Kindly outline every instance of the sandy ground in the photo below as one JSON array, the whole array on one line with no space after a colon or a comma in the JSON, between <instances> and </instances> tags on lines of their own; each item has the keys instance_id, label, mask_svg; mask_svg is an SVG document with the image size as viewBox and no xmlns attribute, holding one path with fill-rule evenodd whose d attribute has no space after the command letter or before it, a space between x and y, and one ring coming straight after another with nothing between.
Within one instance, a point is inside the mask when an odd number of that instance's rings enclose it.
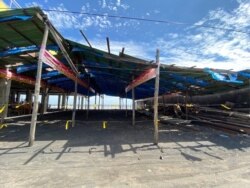
<instances>
[{"instance_id":1,"label":"sandy ground","mask_svg":"<svg viewBox=\"0 0 250 188\"><path fill-rule=\"evenodd\" d=\"M27 147L27 143L29 131L29 119L15 121L6 128L0 129L0 187L97 187L202 187L235 187L239 188L250 187L250 137L245 135L233 135L201 126L184 126L160 125L160 142L158 146L152 144L153 134L153 123L144 117L139 116L135 127L131 126L130 118L125 118L124 112L91 112L89 120L85 119L85 112L81 111L77 113L77 126L65 131L65 121L70 118L70 112L46 116L40 119L37 128L36 141L34 147ZM102 120L108 121L106 130L102 128Z\"/></svg>"}]
</instances>

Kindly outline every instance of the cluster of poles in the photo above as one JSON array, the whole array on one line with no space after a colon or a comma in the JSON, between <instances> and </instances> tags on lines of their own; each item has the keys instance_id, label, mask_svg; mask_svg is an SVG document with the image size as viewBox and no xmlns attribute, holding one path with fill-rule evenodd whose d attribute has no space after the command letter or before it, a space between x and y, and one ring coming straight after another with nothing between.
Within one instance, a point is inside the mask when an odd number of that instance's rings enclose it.
<instances>
[{"instance_id":1,"label":"cluster of poles","mask_svg":"<svg viewBox=\"0 0 250 188\"><path fill-rule=\"evenodd\" d=\"M77 105L77 86L78 88L77 78L79 78L79 73L77 69L74 65L59 39L57 33L52 29L54 28L49 26L49 22L45 18L44 25L45 23L45 28L42 42L41 47L39 53L37 71L35 88L34 95L34 102L32 112L29 140L29 146L32 146L34 144L35 138L36 127L38 111L40 88L41 84L41 78L43 59L44 52L46 51L46 46L49 32L52 32L51 33L64 56L69 63L69 64L76 75L76 79L74 81L74 98L73 103L72 122L72 126L76 125L75 124L75 120ZM158 145L158 105L159 83L159 71L160 67L159 56L159 51L157 48L156 55L156 64L158 65L156 69L155 85L154 100L154 143ZM133 87L131 93L132 91L132 124L134 127L135 123L135 88ZM89 78L88 80L88 108L89 110L89 93L90 89ZM88 110L87 111L87 117L88 115ZM126 105L127 107L127 103L126 101Z\"/></svg>"}]
</instances>

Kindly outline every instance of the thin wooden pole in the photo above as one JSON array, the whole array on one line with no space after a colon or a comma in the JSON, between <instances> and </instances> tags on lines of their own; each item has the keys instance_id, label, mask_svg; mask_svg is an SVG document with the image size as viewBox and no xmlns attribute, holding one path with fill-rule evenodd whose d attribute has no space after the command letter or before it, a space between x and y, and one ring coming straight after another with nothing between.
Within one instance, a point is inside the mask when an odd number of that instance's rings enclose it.
<instances>
[{"instance_id":1,"label":"thin wooden pole","mask_svg":"<svg viewBox=\"0 0 250 188\"><path fill-rule=\"evenodd\" d=\"M72 127L76 126L75 125L75 121L76 111L77 95L77 78L75 81L75 85L74 98L73 105L72 120Z\"/></svg>"},{"instance_id":2,"label":"thin wooden pole","mask_svg":"<svg viewBox=\"0 0 250 188\"><path fill-rule=\"evenodd\" d=\"M67 95L66 98L66 110L68 110L68 103L69 95Z\"/></svg>"},{"instance_id":3,"label":"thin wooden pole","mask_svg":"<svg viewBox=\"0 0 250 188\"><path fill-rule=\"evenodd\" d=\"M121 97L119 97L119 110L121 110Z\"/></svg>"},{"instance_id":4,"label":"thin wooden pole","mask_svg":"<svg viewBox=\"0 0 250 188\"><path fill-rule=\"evenodd\" d=\"M98 108L100 111L100 101L101 95L99 93L99 97Z\"/></svg>"},{"instance_id":5,"label":"thin wooden pole","mask_svg":"<svg viewBox=\"0 0 250 188\"><path fill-rule=\"evenodd\" d=\"M186 121L188 118L188 113L187 102L188 90L186 89L185 103L185 113Z\"/></svg>"},{"instance_id":6,"label":"thin wooden pole","mask_svg":"<svg viewBox=\"0 0 250 188\"><path fill-rule=\"evenodd\" d=\"M90 103L89 94L89 87L90 83L90 79L88 76L88 85L87 98L87 102L88 100L87 105L86 117L88 120L89 114Z\"/></svg>"},{"instance_id":7,"label":"thin wooden pole","mask_svg":"<svg viewBox=\"0 0 250 188\"><path fill-rule=\"evenodd\" d=\"M97 101L97 95L95 93L95 101L94 108L96 111Z\"/></svg>"},{"instance_id":8,"label":"thin wooden pole","mask_svg":"<svg viewBox=\"0 0 250 188\"><path fill-rule=\"evenodd\" d=\"M58 98L58 111L60 109L61 105L61 95L59 93Z\"/></svg>"},{"instance_id":9,"label":"thin wooden pole","mask_svg":"<svg viewBox=\"0 0 250 188\"><path fill-rule=\"evenodd\" d=\"M163 106L164 114L165 116L166 112L165 101L165 95L162 95Z\"/></svg>"},{"instance_id":10,"label":"thin wooden pole","mask_svg":"<svg viewBox=\"0 0 250 188\"><path fill-rule=\"evenodd\" d=\"M159 49L157 49L156 54L156 62L157 66L156 71L155 88L154 97L154 144L158 144L159 137L158 126L158 103L159 87L159 80L160 68L159 53Z\"/></svg>"},{"instance_id":11,"label":"thin wooden pole","mask_svg":"<svg viewBox=\"0 0 250 188\"><path fill-rule=\"evenodd\" d=\"M126 118L128 114L127 111L127 91L126 94L126 108L125 106L126 110Z\"/></svg>"},{"instance_id":12,"label":"thin wooden pole","mask_svg":"<svg viewBox=\"0 0 250 188\"><path fill-rule=\"evenodd\" d=\"M84 100L84 96L81 96L81 110L83 110Z\"/></svg>"},{"instance_id":13,"label":"thin wooden pole","mask_svg":"<svg viewBox=\"0 0 250 188\"><path fill-rule=\"evenodd\" d=\"M80 30L81 33L84 38L88 44L91 49L92 47L92 46L86 36L83 32L84 31Z\"/></svg>"},{"instance_id":14,"label":"thin wooden pole","mask_svg":"<svg viewBox=\"0 0 250 188\"><path fill-rule=\"evenodd\" d=\"M106 108L104 106L104 94L102 97L102 109Z\"/></svg>"},{"instance_id":15,"label":"thin wooden pole","mask_svg":"<svg viewBox=\"0 0 250 188\"><path fill-rule=\"evenodd\" d=\"M134 89L136 88L132 88L132 124L134 127L135 123L135 93Z\"/></svg>"},{"instance_id":16,"label":"thin wooden pole","mask_svg":"<svg viewBox=\"0 0 250 188\"><path fill-rule=\"evenodd\" d=\"M45 29L43 38L41 46L39 53L38 63L36 81L34 95L34 101L32 114L30 130L29 141L29 146L33 146L35 139L36 126L37 120L38 104L40 89L41 81L42 65L43 57L46 47L48 36L49 28L47 24L45 24Z\"/></svg>"},{"instance_id":17,"label":"thin wooden pole","mask_svg":"<svg viewBox=\"0 0 250 188\"><path fill-rule=\"evenodd\" d=\"M106 39L107 43L108 53L110 54L111 53L110 50L110 44L108 36Z\"/></svg>"}]
</instances>

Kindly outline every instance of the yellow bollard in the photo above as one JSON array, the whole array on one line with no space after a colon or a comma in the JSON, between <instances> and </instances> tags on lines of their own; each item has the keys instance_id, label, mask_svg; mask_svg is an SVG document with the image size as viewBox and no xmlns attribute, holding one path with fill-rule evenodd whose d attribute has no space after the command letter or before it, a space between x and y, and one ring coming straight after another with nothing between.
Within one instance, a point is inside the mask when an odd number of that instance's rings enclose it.
<instances>
[{"instance_id":1,"label":"yellow bollard","mask_svg":"<svg viewBox=\"0 0 250 188\"><path fill-rule=\"evenodd\" d=\"M67 120L65 126L65 130L68 130L69 126L69 123L73 121L69 120Z\"/></svg>"},{"instance_id":2,"label":"yellow bollard","mask_svg":"<svg viewBox=\"0 0 250 188\"><path fill-rule=\"evenodd\" d=\"M0 114L3 112L6 106L5 104L0 110Z\"/></svg>"},{"instance_id":3,"label":"yellow bollard","mask_svg":"<svg viewBox=\"0 0 250 188\"><path fill-rule=\"evenodd\" d=\"M107 127L107 121L103 121L103 129L106 129Z\"/></svg>"},{"instance_id":4,"label":"yellow bollard","mask_svg":"<svg viewBox=\"0 0 250 188\"><path fill-rule=\"evenodd\" d=\"M0 124L0 129L3 129L4 127L7 128L7 125L5 124Z\"/></svg>"}]
</instances>

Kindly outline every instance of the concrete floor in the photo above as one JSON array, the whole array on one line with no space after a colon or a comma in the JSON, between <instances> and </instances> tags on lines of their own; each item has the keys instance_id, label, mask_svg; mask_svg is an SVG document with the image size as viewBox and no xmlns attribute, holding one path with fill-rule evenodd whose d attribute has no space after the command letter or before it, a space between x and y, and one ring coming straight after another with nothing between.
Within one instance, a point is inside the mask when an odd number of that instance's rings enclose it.
<instances>
[{"instance_id":1,"label":"concrete floor","mask_svg":"<svg viewBox=\"0 0 250 188\"><path fill-rule=\"evenodd\" d=\"M65 121L70 118L70 112L46 116L41 118L37 127L36 141L34 147L27 147L27 143L29 131L29 118L15 121L6 128L0 129L0 187L124 187L235 187L239 188L250 187L250 137L245 135L232 135L201 126L182 126L160 125L160 146L152 145L153 133L152 122L141 116L137 118L136 126L132 127L129 120L125 118L124 112L91 112L89 120L85 121L85 112L77 112L77 126L65 131ZM102 129L102 120L108 120L107 129Z\"/></svg>"}]
</instances>

